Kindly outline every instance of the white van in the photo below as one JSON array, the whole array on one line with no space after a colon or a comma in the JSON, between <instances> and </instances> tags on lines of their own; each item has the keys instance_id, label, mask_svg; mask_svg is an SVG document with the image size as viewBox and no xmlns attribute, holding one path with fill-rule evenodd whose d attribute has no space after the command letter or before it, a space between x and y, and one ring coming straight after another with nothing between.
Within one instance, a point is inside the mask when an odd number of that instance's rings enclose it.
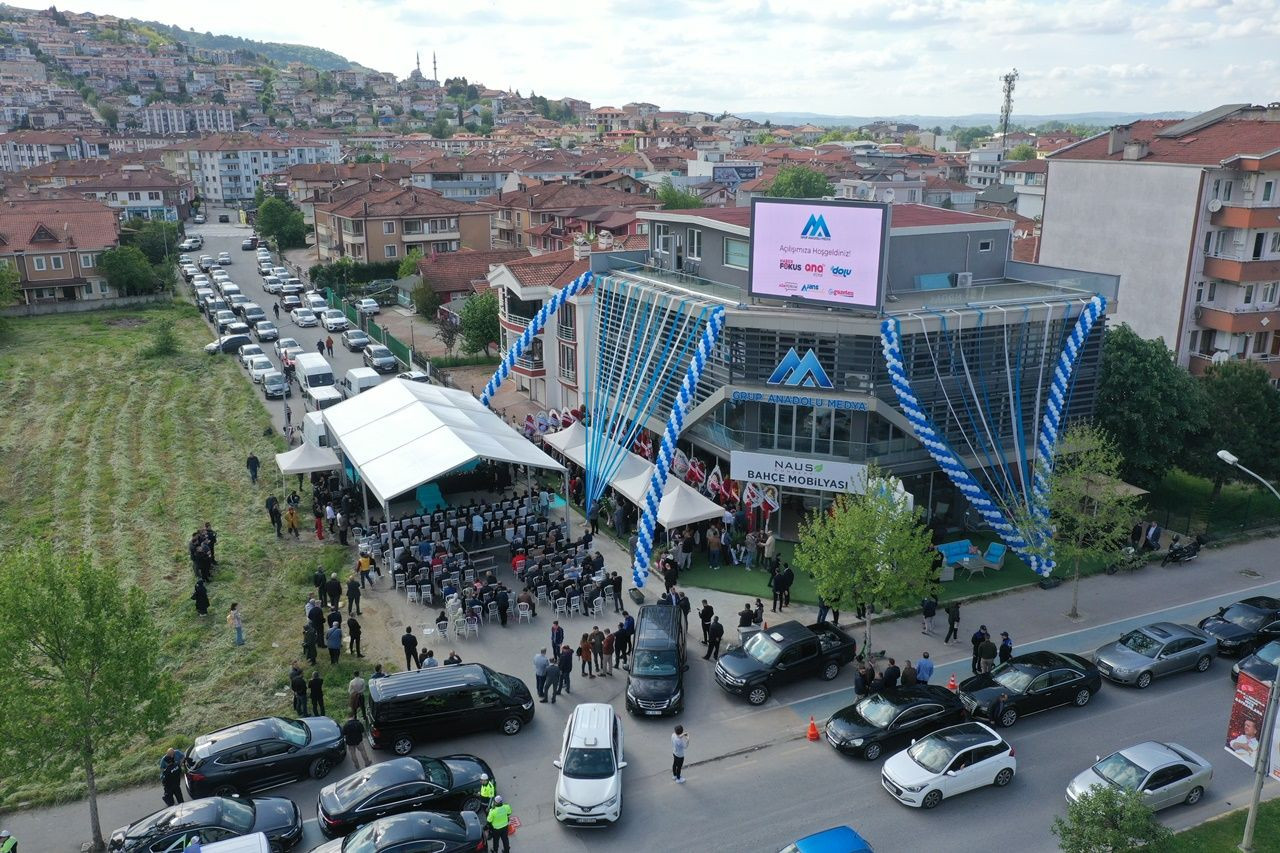
<instances>
[{"instance_id":1,"label":"white van","mask_svg":"<svg viewBox=\"0 0 1280 853\"><path fill-rule=\"evenodd\" d=\"M343 379L339 382L338 387L344 398L348 399L378 385L381 381L381 377L374 369L367 367L360 367L348 370Z\"/></svg>"},{"instance_id":2,"label":"white van","mask_svg":"<svg viewBox=\"0 0 1280 853\"><path fill-rule=\"evenodd\" d=\"M309 412L304 415L302 427L303 431L303 438L305 442L317 447L328 447L327 431L321 412Z\"/></svg>"},{"instance_id":3,"label":"white van","mask_svg":"<svg viewBox=\"0 0 1280 853\"><path fill-rule=\"evenodd\" d=\"M331 386L316 386L303 389L307 408L312 411L317 412L343 401L342 394L335 388Z\"/></svg>"},{"instance_id":4,"label":"white van","mask_svg":"<svg viewBox=\"0 0 1280 853\"><path fill-rule=\"evenodd\" d=\"M305 394L309 388L330 387L335 386L335 378L332 368L325 358L317 353L308 353L304 352L297 355L294 361L296 374L301 388Z\"/></svg>"},{"instance_id":5,"label":"white van","mask_svg":"<svg viewBox=\"0 0 1280 853\"><path fill-rule=\"evenodd\" d=\"M260 831L253 834L200 845L202 853L270 853L271 846L265 834Z\"/></svg>"}]
</instances>

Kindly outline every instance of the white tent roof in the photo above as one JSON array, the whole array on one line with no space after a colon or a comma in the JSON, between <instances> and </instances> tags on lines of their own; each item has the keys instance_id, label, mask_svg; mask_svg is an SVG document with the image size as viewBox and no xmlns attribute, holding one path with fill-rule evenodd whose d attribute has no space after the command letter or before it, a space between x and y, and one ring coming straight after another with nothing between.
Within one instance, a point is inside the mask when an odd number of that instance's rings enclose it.
<instances>
[{"instance_id":1,"label":"white tent roof","mask_svg":"<svg viewBox=\"0 0 1280 853\"><path fill-rule=\"evenodd\" d=\"M561 471L564 467L529 442L467 392L393 378L346 401L322 410L329 440L359 472L362 479L379 499L385 502L480 458Z\"/></svg>"},{"instance_id":2,"label":"white tent roof","mask_svg":"<svg viewBox=\"0 0 1280 853\"><path fill-rule=\"evenodd\" d=\"M274 456L277 464L283 474L302 474L319 471L336 469L340 467L339 459L332 449L325 447L319 447L308 443L304 443L293 450Z\"/></svg>"},{"instance_id":3,"label":"white tent roof","mask_svg":"<svg viewBox=\"0 0 1280 853\"><path fill-rule=\"evenodd\" d=\"M665 485L663 498L659 505L658 522L668 529L706 520L722 518L723 508L677 478L669 477ZM650 484L654 466L637 454L626 452L609 485L637 506L641 506ZM587 430L580 422L576 422L567 429L543 436L543 441L563 453L568 458L585 467Z\"/></svg>"}]
</instances>

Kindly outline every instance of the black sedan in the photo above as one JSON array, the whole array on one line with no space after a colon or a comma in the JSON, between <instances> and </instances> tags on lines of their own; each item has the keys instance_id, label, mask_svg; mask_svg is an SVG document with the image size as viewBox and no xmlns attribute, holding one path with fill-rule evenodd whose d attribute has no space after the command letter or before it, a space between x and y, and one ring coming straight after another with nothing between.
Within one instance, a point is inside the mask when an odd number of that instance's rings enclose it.
<instances>
[{"instance_id":1,"label":"black sedan","mask_svg":"<svg viewBox=\"0 0 1280 853\"><path fill-rule=\"evenodd\" d=\"M834 713L825 728L828 741L842 753L860 756L868 760L876 760L884 749L919 737L938 729L965 721L967 715L961 700L953 693L942 686L916 685L891 689L872 694Z\"/></svg>"},{"instance_id":2,"label":"black sedan","mask_svg":"<svg viewBox=\"0 0 1280 853\"><path fill-rule=\"evenodd\" d=\"M244 800L221 797L210 797L190 801L166 808L112 833L107 849L113 853L131 853L135 851L182 851L197 839L205 844L259 832L264 832L274 851L286 850L295 845L302 836L303 828L299 810L291 800L277 797L256 798Z\"/></svg>"},{"instance_id":3,"label":"black sedan","mask_svg":"<svg viewBox=\"0 0 1280 853\"><path fill-rule=\"evenodd\" d=\"M1201 620L1198 624L1200 628L1218 640L1220 654L1236 657L1246 656L1271 641L1280 639L1280 600L1264 595L1247 598L1219 610L1218 614Z\"/></svg>"},{"instance_id":4,"label":"black sedan","mask_svg":"<svg viewBox=\"0 0 1280 853\"><path fill-rule=\"evenodd\" d=\"M460 853L487 849L482 840L483 824L476 812L465 811L461 812L417 812L381 818L361 827L346 838L329 841L313 849L311 853L420 853Z\"/></svg>"},{"instance_id":5,"label":"black sedan","mask_svg":"<svg viewBox=\"0 0 1280 853\"><path fill-rule=\"evenodd\" d=\"M322 831L329 837L344 835L361 825L385 816L424 809L453 807L465 811L477 811L486 804L479 796L482 775L493 776L489 766L481 759L473 755L455 754L436 759L423 756L407 756L372 765L321 789L317 803L317 821Z\"/></svg>"},{"instance_id":6,"label":"black sedan","mask_svg":"<svg viewBox=\"0 0 1280 853\"><path fill-rule=\"evenodd\" d=\"M242 723L197 738L185 761L185 782L192 797L212 795L227 796L270 788L306 777L322 779L346 756L345 744L339 726L329 717L310 717L298 720L269 717Z\"/></svg>"},{"instance_id":7,"label":"black sedan","mask_svg":"<svg viewBox=\"0 0 1280 853\"><path fill-rule=\"evenodd\" d=\"M372 342L370 337L363 331L359 329L349 329L341 335L341 343L348 351L355 352L361 351Z\"/></svg>"},{"instance_id":8,"label":"black sedan","mask_svg":"<svg viewBox=\"0 0 1280 853\"><path fill-rule=\"evenodd\" d=\"M1079 655L1046 651L1040 651L1014 657L996 668L992 673L973 676L959 684L960 699L972 717L988 720L1005 727L1011 726L1022 716L1069 704L1083 707L1101 687L1101 676L1095 665Z\"/></svg>"},{"instance_id":9,"label":"black sedan","mask_svg":"<svg viewBox=\"0 0 1280 853\"><path fill-rule=\"evenodd\" d=\"M365 364L380 373L390 373L400 369L400 363L388 347L380 344L370 343L363 349L363 359Z\"/></svg>"},{"instance_id":10,"label":"black sedan","mask_svg":"<svg viewBox=\"0 0 1280 853\"><path fill-rule=\"evenodd\" d=\"M1261 648L1251 655L1238 661L1232 668L1231 677L1233 681L1238 679L1239 673L1244 672L1256 679L1263 682L1270 682L1275 679L1280 668L1280 641L1272 641Z\"/></svg>"}]
</instances>

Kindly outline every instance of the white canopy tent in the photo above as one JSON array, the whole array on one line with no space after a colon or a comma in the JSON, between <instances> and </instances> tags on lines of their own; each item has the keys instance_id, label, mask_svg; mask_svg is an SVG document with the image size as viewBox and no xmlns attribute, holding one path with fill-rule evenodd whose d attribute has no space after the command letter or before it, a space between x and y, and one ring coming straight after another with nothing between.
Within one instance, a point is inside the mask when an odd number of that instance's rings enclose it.
<instances>
[{"instance_id":1,"label":"white canopy tent","mask_svg":"<svg viewBox=\"0 0 1280 853\"><path fill-rule=\"evenodd\" d=\"M293 450L275 455L275 459L282 475L293 474L302 474L327 470L334 470L340 468L340 461L332 449L305 443Z\"/></svg>"},{"instance_id":2,"label":"white canopy tent","mask_svg":"<svg viewBox=\"0 0 1280 853\"><path fill-rule=\"evenodd\" d=\"M467 392L398 379L391 379L348 400L322 410L330 446L338 449L382 505L388 517L390 500L481 458L564 472L564 467L532 444Z\"/></svg>"},{"instance_id":3,"label":"white canopy tent","mask_svg":"<svg viewBox=\"0 0 1280 853\"><path fill-rule=\"evenodd\" d=\"M724 509L679 479L668 477L659 507L658 522L668 530L700 521L722 518ZM615 451L626 454L608 484L636 506L641 506L650 484L654 466L640 455L614 447ZM555 448L576 463L585 467L587 430L580 422L576 422L567 429L543 436L543 442Z\"/></svg>"}]
</instances>

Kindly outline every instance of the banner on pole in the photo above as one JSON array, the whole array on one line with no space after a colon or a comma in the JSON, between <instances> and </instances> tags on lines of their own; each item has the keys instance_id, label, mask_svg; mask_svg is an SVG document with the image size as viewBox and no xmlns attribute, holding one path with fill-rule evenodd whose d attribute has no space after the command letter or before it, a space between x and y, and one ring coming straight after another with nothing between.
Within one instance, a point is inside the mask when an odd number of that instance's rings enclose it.
<instances>
[{"instance_id":1,"label":"banner on pole","mask_svg":"<svg viewBox=\"0 0 1280 853\"><path fill-rule=\"evenodd\" d=\"M1247 673L1240 672L1228 722L1225 750L1253 768L1261 750L1268 748L1261 741L1265 710L1270 696L1270 687ZM1271 748L1269 777L1280 780L1280 763L1274 754L1275 748L1274 743Z\"/></svg>"}]
</instances>

